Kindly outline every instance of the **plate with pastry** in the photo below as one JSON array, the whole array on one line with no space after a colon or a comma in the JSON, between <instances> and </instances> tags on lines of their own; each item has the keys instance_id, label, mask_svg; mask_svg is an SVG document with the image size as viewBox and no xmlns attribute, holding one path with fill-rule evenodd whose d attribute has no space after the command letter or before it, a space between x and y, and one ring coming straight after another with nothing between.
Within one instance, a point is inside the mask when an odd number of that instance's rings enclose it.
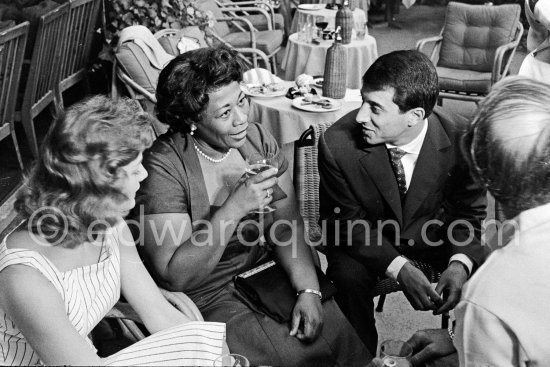
<instances>
[{"instance_id":1,"label":"plate with pastry","mask_svg":"<svg viewBox=\"0 0 550 367\"><path fill-rule=\"evenodd\" d=\"M312 95L310 94L303 97L299 97L292 100L292 105L297 108L305 111L312 112L330 112L338 110L342 107L342 102L334 99L325 97L321 97L318 95Z\"/></svg>"},{"instance_id":2,"label":"plate with pastry","mask_svg":"<svg viewBox=\"0 0 550 367\"><path fill-rule=\"evenodd\" d=\"M280 82L282 83L277 83L249 84L241 83L240 85L241 89L246 95L254 97L268 98L282 96L286 95L287 89L287 84Z\"/></svg>"}]
</instances>

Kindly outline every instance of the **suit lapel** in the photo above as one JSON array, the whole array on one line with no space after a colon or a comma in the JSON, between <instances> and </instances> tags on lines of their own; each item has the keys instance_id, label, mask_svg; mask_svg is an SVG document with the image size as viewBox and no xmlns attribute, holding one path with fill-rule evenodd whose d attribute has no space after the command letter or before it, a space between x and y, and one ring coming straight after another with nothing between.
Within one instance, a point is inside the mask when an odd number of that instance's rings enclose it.
<instances>
[{"instance_id":1,"label":"suit lapel","mask_svg":"<svg viewBox=\"0 0 550 367\"><path fill-rule=\"evenodd\" d=\"M428 130L419 155L405 200L403 212L403 217L405 221L413 216L430 192L437 188L439 177L446 171L451 159L451 149L447 149L452 145L438 118L433 113L428 122Z\"/></svg>"},{"instance_id":2,"label":"suit lapel","mask_svg":"<svg viewBox=\"0 0 550 367\"><path fill-rule=\"evenodd\" d=\"M400 225L402 225L402 213L401 202L396 179L392 168L389 159L385 146L381 145L365 148L367 154L360 158L360 163L364 168L366 173L375 184L379 191L394 213Z\"/></svg>"}]
</instances>

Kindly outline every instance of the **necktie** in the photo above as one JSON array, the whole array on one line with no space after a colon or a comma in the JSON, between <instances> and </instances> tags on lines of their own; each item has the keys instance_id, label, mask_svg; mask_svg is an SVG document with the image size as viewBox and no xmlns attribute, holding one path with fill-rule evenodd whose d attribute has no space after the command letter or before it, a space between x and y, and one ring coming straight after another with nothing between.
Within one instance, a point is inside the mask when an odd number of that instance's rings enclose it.
<instances>
[{"instance_id":1,"label":"necktie","mask_svg":"<svg viewBox=\"0 0 550 367\"><path fill-rule=\"evenodd\" d=\"M391 164L395 174L401 199L402 200L404 199L407 191L405 175L403 165L400 159L407 153L399 148L388 148Z\"/></svg>"}]
</instances>

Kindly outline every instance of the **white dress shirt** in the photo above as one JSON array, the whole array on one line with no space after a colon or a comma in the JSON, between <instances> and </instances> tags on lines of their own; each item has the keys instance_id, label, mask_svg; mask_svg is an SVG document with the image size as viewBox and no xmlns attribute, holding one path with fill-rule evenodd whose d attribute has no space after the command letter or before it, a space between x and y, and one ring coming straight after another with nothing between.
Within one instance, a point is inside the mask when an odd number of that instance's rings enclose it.
<instances>
[{"instance_id":1,"label":"white dress shirt","mask_svg":"<svg viewBox=\"0 0 550 367\"><path fill-rule=\"evenodd\" d=\"M398 146L386 144L386 148L399 148L407 153L401 159L405 176L407 191L410 185L413 174L428 128L428 123L427 119L424 119L422 129L418 136L416 137L410 142L404 145ZM409 261L403 256L398 256L389 265L385 273L390 278L396 280L401 268ZM453 261L458 261L466 266L468 270L468 276L471 272L473 267L473 262L467 255L461 254L455 254L450 258L449 263Z\"/></svg>"},{"instance_id":2,"label":"white dress shirt","mask_svg":"<svg viewBox=\"0 0 550 367\"><path fill-rule=\"evenodd\" d=\"M550 203L522 212L516 219L516 231L508 243L493 252L481 267L464 286L461 300L455 309L456 325L454 343L458 352L460 366L484 366L507 367L550 366L550 343L548 338L550 330L550 319L547 308L550 303L550 249L549 245L550 231Z\"/></svg>"}]
</instances>

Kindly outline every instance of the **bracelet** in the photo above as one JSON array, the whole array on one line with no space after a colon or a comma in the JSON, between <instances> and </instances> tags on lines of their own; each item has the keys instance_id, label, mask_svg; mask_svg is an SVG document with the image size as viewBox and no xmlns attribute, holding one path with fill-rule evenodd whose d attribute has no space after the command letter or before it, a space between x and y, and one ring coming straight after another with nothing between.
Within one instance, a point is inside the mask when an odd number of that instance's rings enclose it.
<instances>
[{"instance_id":1,"label":"bracelet","mask_svg":"<svg viewBox=\"0 0 550 367\"><path fill-rule=\"evenodd\" d=\"M320 291L313 289L304 289L297 292L296 296L299 296L304 293L309 293L317 295L319 298L320 299L322 300L322 293Z\"/></svg>"},{"instance_id":2,"label":"bracelet","mask_svg":"<svg viewBox=\"0 0 550 367\"><path fill-rule=\"evenodd\" d=\"M454 340L455 335L453 325L451 325L453 324L449 325L448 329L447 329L449 337L450 337L451 341Z\"/></svg>"}]
</instances>

